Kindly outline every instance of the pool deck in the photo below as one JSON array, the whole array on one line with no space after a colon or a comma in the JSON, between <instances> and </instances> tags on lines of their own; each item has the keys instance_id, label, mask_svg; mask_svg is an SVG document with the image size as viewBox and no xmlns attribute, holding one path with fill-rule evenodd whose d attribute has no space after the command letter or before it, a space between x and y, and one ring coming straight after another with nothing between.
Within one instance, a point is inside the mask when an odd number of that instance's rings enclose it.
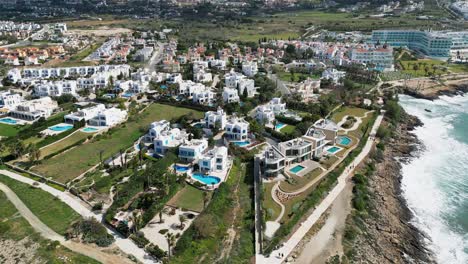
<instances>
[{"instance_id":1,"label":"pool deck","mask_svg":"<svg viewBox=\"0 0 468 264\"><path fill-rule=\"evenodd\" d=\"M8 119L15 120L17 122L14 124L5 122L1 122L0 120L1 125L2 124L15 126L18 125L22 125L31 124L34 122L30 122L20 119L14 118L7 116L0 118L1 119L6 118L4 119Z\"/></svg>"},{"instance_id":2,"label":"pool deck","mask_svg":"<svg viewBox=\"0 0 468 264\"><path fill-rule=\"evenodd\" d=\"M59 134L69 130L73 129L73 127L73 125L65 123L60 123L55 125L54 125L44 130L40 132L42 134L46 136L51 136ZM51 127L55 127L56 126L72 126L70 129L68 129L61 131L55 131L50 129L50 128Z\"/></svg>"},{"instance_id":3,"label":"pool deck","mask_svg":"<svg viewBox=\"0 0 468 264\"><path fill-rule=\"evenodd\" d=\"M285 172L288 174L293 174L301 177L308 174L310 172L319 167L320 167L320 164L319 163L312 160L307 160L300 163L295 163L291 164L285 168ZM290 170L296 166L298 165L302 166L305 168L299 171L300 172L295 173L291 171Z\"/></svg>"}]
</instances>

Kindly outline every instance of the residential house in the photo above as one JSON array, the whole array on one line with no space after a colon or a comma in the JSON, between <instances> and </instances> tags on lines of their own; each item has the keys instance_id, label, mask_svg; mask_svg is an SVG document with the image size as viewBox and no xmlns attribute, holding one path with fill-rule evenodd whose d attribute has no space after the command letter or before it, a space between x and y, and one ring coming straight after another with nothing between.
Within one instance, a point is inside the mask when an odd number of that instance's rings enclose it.
<instances>
[{"instance_id":1,"label":"residential house","mask_svg":"<svg viewBox=\"0 0 468 264\"><path fill-rule=\"evenodd\" d=\"M283 173L284 172L285 164L285 157L283 153L279 151L276 147L272 146L269 146L267 150L263 153L262 161L263 167L263 172L266 177L275 177Z\"/></svg>"},{"instance_id":2,"label":"residential house","mask_svg":"<svg viewBox=\"0 0 468 264\"><path fill-rule=\"evenodd\" d=\"M258 72L258 69L257 62L243 62L242 65L242 71L246 76L251 77L255 76Z\"/></svg>"},{"instance_id":3,"label":"residential house","mask_svg":"<svg viewBox=\"0 0 468 264\"><path fill-rule=\"evenodd\" d=\"M244 140L248 139L249 127L249 123L242 119L235 117L231 117L227 123L225 129L225 135L227 139L233 141Z\"/></svg>"},{"instance_id":4,"label":"residential house","mask_svg":"<svg viewBox=\"0 0 468 264\"><path fill-rule=\"evenodd\" d=\"M265 125L273 125L273 123L275 119L275 114L270 107L267 106L269 105L263 105L256 108L255 117L258 122Z\"/></svg>"},{"instance_id":5,"label":"residential house","mask_svg":"<svg viewBox=\"0 0 468 264\"><path fill-rule=\"evenodd\" d=\"M35 84L34 89L34 94L40 97L50 96L55 97L56 97L67 94L71 95L76 96L77 82L73 80L53 81L47 81L45 80Z\"/></svg>"},{"instance_id":6,"label":"residential house","mask_svg":"<svg viewBox=\"0 0 468 264\"><path fill-rule=\"evenodd\" d=\"M42 98L36 99L28 101L25 101L20 104L16 105L14 109L9 112L9 115L13 117L30 121L36 121L41 118L46 118L50 117L55 110L58 109L58 105L56 101L53 100L49 97L44 97Z\"/></svg>"},{"instance_id":7,"label":"residential house","mask_svg":"<svg viewBox=\"0 0 468 264\"><path fill-rule=\"evenodd\" d=\"M329 142L335 142L335 140L337 136L338 131L338 127L336 123L331 120L327 119L319 119L313 126L314 128L321 131L325 134L326 138Z\"/></svg>"},{"instance_id":8,"label":"residential house","mask_svg":"<svg viewBox=\"0 0 468 264\"><path fill-rule=\"evenodd\" d=\"M92 126L105 126L110 127L118 124L125 121L125 120L127 116L127 111L123 110L113 107L114 108L110 108L102 110L98 112L97 116L96 116L89 120L89 124Z\"/></svg>"},{"instance_id":9,"label":"residential house","mask_svg":"<svg viewBox=\"0 0 468 264\"><path fill-rule=\"evenodd\" d=\"M249 98L253 97L255 95L256 91L254 81L255 80L249 79L244 75L240 73L238 73L232 70L232 71L226 74L225 77L225 86L229 88L231 88L238 89L239 95L243 95L242 96L246 93Z\"/></svg>"},{"instance_id":10,"label":"residential house","mask_svg":"<svg viewBox=\"0 0 468 264\"><path fill-rule=\"evenodd\" d=\"M228 150L226 147L222 146L220 147L215 147L202 155L201 156L198 161L198 164L201 172L221 172L227 170L228 162Z\"/></svg>"},{"instance_id":11,"label":"residential house","mask_svg":"<svg viewBox=\"0 0 468 264\"><path fill-rule=\"evenodd\" d=\"M96 105L91 107L79 109L78 111L74 112L71 113L64 116L64 122L73 124L76 122L84 121L87 122L91 119L95 117L101 112L105 110L105 105L103 104L98 104Z\"/></svg>"},{"instance_id":12,"label":"residential house","mask_svg":"<svg viewBox=\"0 0 468 264\"><path fill-rule=\"evenodd\" d=\"M278 148L285 157L286 164L300 163L306 160L310 160L312 157L312 147L311 143L301 138L297 138L284 142L278 143Z\"/></svg>"},{"instance_id":13,"label":"residential house","mask_svg":"<svg viewBox=\"0 0 468 264\"><path fill-rule=\"evenodd\" d=\"M321 78L324 79L329 79L333 81L333 83L337 84L341 82L341 80L345 77L346 73L345 71L341 71L337 70L334 68L328 68L322 72L322 74Z\"/></svg>"},{"instance_id":14,"label":"residential house","mask_svg":"<svg viewBox=\"0 0 468 264\"><path fill-rule=\"evenodd\" d=\"M5 92L0 92L0 109L3 108L10 110L14 109L16 106L22 103L24 99L23 98L21 94L12 92L13 91L3 91Z\"/></svg>"},{"instance_id":15,"label":"residential house","mask_svg":"<svg viewBox=\"0 0 468 264\"><path fill-rule=\"evenodd\" d=\"M205 139L193 139L189 141L186 141L179 146L179 158L184 161L189 162L191 162L199 159L208 147L208 141Z\"/></svg>"},{"instance_id":16,"label":"residential house","mask_svg":"<svg viewBox=\"0 0 468 264\"><path fill-rule=\"evenodd\" d=\"M238 94L238 90L233 88L229 88L225 87L222 94L223 100L226 103L235 103L240 102L240 98Z\"/></svg>"},{"instance_id":17,"label":"residential house","mask_svg":"<svg viewBox=\"0 0 468 264\"><path fill-rule=\"evenodd\" d=\"M153 141L154 148L154 152L158 155L160 156L164 156L167 152L169 149L174 148L178 146L188 139L188 135L185 131L178 129L180 128L175 128L169 129L169 127L168 127L163 130L159 132Z\"/></svg>"},{"instance_id":18,"label":"residential house","mask_svg":"<svg viewBox=\"0 0 468 264\"><path fill-rule=\"evenodd\" d=\"M226 126L227 120L227 116L223 109L219 107L218 107L217 111L209 111L205 113L204 122L205 120L205 126L208 128L214 128L216 127L220 129L224 129Z\"/></svg>"}]
</instances>

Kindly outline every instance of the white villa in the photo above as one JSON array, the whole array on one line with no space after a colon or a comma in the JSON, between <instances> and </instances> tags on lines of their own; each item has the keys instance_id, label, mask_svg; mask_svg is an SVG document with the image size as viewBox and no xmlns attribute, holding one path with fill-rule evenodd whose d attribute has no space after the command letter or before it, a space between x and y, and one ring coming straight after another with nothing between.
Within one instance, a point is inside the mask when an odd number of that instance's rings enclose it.
<instances>
[{"instance_id":1,"label":"white villa","mask_svg":"<svg viewBox=\"0 0 468 264\"><path fill-rule=\"evenodd\" d=\"M326 140L330 141L331 142L335 142L337 135L338 131L338 127L336 123L328 119L319 119L313 126L314 128L321 131L325 134Z\"/></svg>"},{"instance_id":2,"label":"white villa","mask_svg":"<svg viewBox=\"0 0 468 264\"><path fill-rule=\"evenodd\" d=\"M89 120L89 124L92 126L105 126L110 127L122 122L126 119L127 115L127 111L123 110L113 107L114 108L110 108L102 110L98 112L97 116L96 116Z\"/></svg>"},{"instance_id":3,"label":"white villa","mask_svg":"<svg viewBox=\"0 0 468 264\"><path fill-rule=\"evenodd\" d=\"M228 150L226 147L222 146L220 147L215 147L204 154L199 158L198 163L201 172L221 172L227 169L228 163Z\"/></svg>"},{"instance_id":4,"label":"white villa","mask_svg":"<svg viewBox=\"0 0 468 264\"><path fill-rule=\"evenodd\" d=\"M262 160L263 162L263 172L266 177L275 177L284 172L285 164L285 157L276 147L272 146L270 146L263 154Z\"/></svg>"},{"instance_id":5,"label":"white villa","mask_svg":"<svg viewBox=\"0 0 468 264\"><path fill-rule=\"evenodd\" d=\"M316 129L312 126L313 127L309 128L305 135L302 136L302 140L303 139L311 144L312 150L311 148L312 153L312 157L318 157L322 156L323 151L324 147L329 141L326 140L326 138L325 133L321 130Z\"/></svg>"},{"instance_id":6,"label":"white villa","mask_svg":"<svg viewBox=\"0 0 468 264\"><path fill-rule=\"evenodd\" d=\"M58 108L57 102L53 100L49 97L43 97L43 98L31 100L29 101L25 101L20 104L16 105L14 109L9 112L9 115L16 118L31 121L36 121L42 117L47 118L51 116L54 111Z\"/></svg>"},{"instance_id":7,"label":"white villa","mask_svg":"<svg viewBox=\"0 0 468 264\"><path fill-rule=\"evenodd\" d=\"M244 94L244 90L247 90L247 97L250 97L249 98L254 96L256 92L254 80L250 79L249 79L244 75L242 73L238 73L232 70L228 73L225 76L225 86L229 88L233 88L238 90L240 96Z\"/></svg>"},{"instance_id":8,"label":"white villa","mask_svg":"<svg viewBox=\"0 0 468 264\"><path fill-rule=\"evenodd\" d=\"M257 62L245 62L243 63L242 64L242 71L246 76L251 77L255 76L258 72L258 69Z\"/></svg>"},{"instance_id":9,"label":"white villa","mask_svg":"<svg viewBox=\"0 0 468 264\"><path fill-rule=\"evenodd\" d=\"M213 128L217 127L220 129L225 129L227 122L227 116L223 109L219 107L216 112L213 111L209 111L205 113L204 122L205 120L205 126L208 128Z\"/></svg>"},{"instance_id":10,"label":"white villa","mask_svg":"<svg viewBox=\"0 0 468 264\"><path fill-rule=\"evenodd\" d=\"M178 129L180 128L175 128L169 129L169 127L167 127L159 133L158 133L156 137L153 142L154 142L154 149L155 153L161 156L165 155L170 148L174 148L178 146L188 139L188 135L185 131Z\"/></svg>"},{"instance_id":11,"label":"white villa","mask_svg":"<svg viewBox=\"0 0 468 264\"><path fill-rule=\"evenodd\" d=\"M208 105L212 103L214 101L215 97L215 94L212 90L211 92L211 88L206 87L205 86L203 90L197 90L193 92L192 101L193 103L197 104Z\"/></svg>"},{"instance_id":12,"label":"white villa","mask_svg":"<svg viewBox=\"0 0 468 264\"><path fill-rule=\"evenodd\" d=\"M75 96L76 96L77 82L73 80L55 81L46 81L44 80L39 83L37 83L34 87L34 94L40 97L51 96L60 96L65 94L69 94Z\"/></svg>"},{"instance_id":13,"label":"white villa","mask_svg":"<svg viewBox=\"0 0 468 264\"><path fill-rule=\"evenodd\" d=\"M312 148L311 143L301 138L297 138L288 141L279 143L278 148L283 155L285 156L286 164L299 163L303 161L308 160L312 158L311 154Z\"/></svg>"},{"instance_id":14,"label":"white villa","mask_svg":"<svg viewBox=\"0 0 468 264\"><path fill-rule=\"evenodd\" d=\"M226 103L236 103L240 102L240 98L238 94L238 90L233 88L229 88L225 87L222 94L223 100Z\"/></svg>"},{"instance_id":15,"label":"white villa","mask_svg":"<svg viewBox=\"0 0 468 264\"><path fill-rule=\"evenodd\" d=\"M84 108L72 113L68 114L64 116L64 121L67 123L72 123L79 122L83 120L87 122L91 119L97 116L100 112L105 110L105 108L104 104L100 104L88 108Z\"/></svg>"},{"instance_id":16,"label":"white villa","mask_svg":"<svg viewBox=\"0 0 468 264\"><path fill-rule=\"evenodd\" d=\"M242 119L236 117L232 117L228 122L225 128L225 135L227 139L232 141L241 140L245 140L248 138L249 128L249 123Z\"/></svg>"},{"instance_id":17,"label":"white villa","mask_svg":"<svg viewBox=\"0 0 468 264\"><path fill-rule=\"evenodd\" d=\"M346 73L345 71L341 71L337 70L334 68L329 68L325 70L322 73L321 79L331 79L335 84L341 82L341 79L345 77Z\"/></svg>"},{"instance_id":18,"label":"white villa","mask_svg":"<svg viewBox=\"0 0 468 264\"><path fill-rule=\"evenodd\" d=\"M179 158L184 161L191 162L199 159L206 150L208 147L208 141L205 139L194 139L185 142L179 146Z\"/></svg>"},{"instance_id":19,"label":"white villa","mask_svg":"<svg viewBox=\"0 0 468 264\"><path fill-rule=\"evenodd\" d=\"M214 79L213 78L212 73L208 72L205 72L205 70L201 70L196 73L195 72L193 78L195 82L205 83L210 82Z\"/></svg>"},{"instance_id":20,"label":"white villa","mask_svg":"<svg viewBox=\"0 0 468 264\"><path fill-rule=\"evenodd\" d=\"M280 97L275 97L277 98L272 98L268 104L267 105L276 115L279 114L284 113L286 110L286 103L282 103L282 101Z\"/></svg>"},{"instance_id":21,"label":"white villa","mask_svg":"<svg viewBox=\"0 0 468 264\"><path fill-rule=\"evenodd\" d=\"M148 133L145 135L144 140L147 142L152 142L160 135L162 131L169 130L170 126L170 122L166 120L159 120L161 121L157 121L150 124L150 127Z\"/></svg>"},{"instance_id":22,"label":"white villa","mask_svg":"<svg viewBox=\"0 0 468 264\"><path fill-rule=\"evenodd\" d=\"M320 90L321 80L314 80L310 78L306 78L308 79L298 84L292 89L291 89L293 93L298 94L300 97L304 102L308 102L312 100L313 98L317 97L320 92Z\"/></svg>"},{"instance_id":23,"label":"white villa","mask_svg":"<svg viewBox=\"0 0 468 264\"><path fill-rule=\"evenodd\" d=\"M272 125L275 119L275 115L271 108L266 105L263 105L256 108L255 117L258 122L265 125Z\"/></svg>"},{"instance_id":24,"label":"white villa","mask_svg":"<svg viewBox=\"0 0 468 264\"><path fill-rule=\"evenodd\" d=\"M24 99L23 98L20 93L15 93L11 91L6 91L4 92L0 92L0 109L3 108L10 110L14 109L16 106L23 102Z\"/></svg>"}]
</instances>

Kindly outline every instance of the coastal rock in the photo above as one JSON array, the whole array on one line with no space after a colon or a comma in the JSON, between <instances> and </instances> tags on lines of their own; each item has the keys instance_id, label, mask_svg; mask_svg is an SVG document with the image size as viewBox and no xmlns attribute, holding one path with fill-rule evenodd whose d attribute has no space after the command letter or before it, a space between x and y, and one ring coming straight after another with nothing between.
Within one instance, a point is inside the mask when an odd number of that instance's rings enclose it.
<instances>
[{"instance_id":1,"label":"coastal rock","mask_svg":"<svg viewBox=\"0 0 468 264\"><path fill-rule=\"evenodd\" d=\"M374 210L363 222L365 232L358 233L353 247L354 253L352 263L435 263L433 255L425 246L423 240L424 236L411 223L412 215L401 195L401 167L400 162L409 160L416 155L421 147L416 137L408 132L422 123L418 119L405 114L403 123L398 126L392 143L388 144L384 152L384 160L377 164L375 174L369 178L369 192Z\"/></svg>"}]
</instances>

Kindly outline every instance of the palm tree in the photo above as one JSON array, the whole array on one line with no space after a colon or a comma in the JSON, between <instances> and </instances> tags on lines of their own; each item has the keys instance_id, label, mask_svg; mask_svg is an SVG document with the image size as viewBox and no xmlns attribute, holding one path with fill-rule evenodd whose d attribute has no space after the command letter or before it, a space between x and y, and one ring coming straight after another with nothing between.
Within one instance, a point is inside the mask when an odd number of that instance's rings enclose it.
<instances>
[{"instance_id":1,"label":"palm tree","mask_svg":"<svg viewBox=\"0 0 468 264\"><path fill-rule=\"evenodd\" d=\"M132 230L133 233L137 233L138 232L138 228L141 223L142 219L141 214L139 214L135 212L133 212L130 218L133 223Z\"/></svg>"},{"instance_id":2,"label":"palm tree","mask_svg":"<svg viewBox=\"0 0 468 264\"><path fill-rule=\"evenodd\" d=\"M175 236L171 233L166 233L166 237L168 244L168 258L172 257L171 256L171 249L175 241Z\"/></svg>"},{"instance_id":3,"label":"palm tree","mask_svg":"<svg viewBox=\"0 0 468 264\"><path fill-rule=\"evenodd\" d=\"M181 215L179 216L180 226L179 225L180 229L183 229L184 225L184 224L187 220L187 217L185 215Z\"/></svg>"},{"instance_id":4,"label":"palm tree","mask_svg":"<svg viewBox=\"0 0 468 264\"><path fill-rule=\"evenodd\" d=\"M17 139L10 145L10 151L16 159L17 158L18 158L24 154L26 150L24 143Z\"/></svg>"},{"instance_id":5,"label":"palm tree","mask_svg":"<svg viewBox=\"0 0 468 264\"><path fill-rule=\"evenodd\" d=\"M35 161L39 160L41 153L39 148L34 144L30 144L27 148L27 150L29 154L29 160L32 165Z\"/></svg>"},{"instance_id":6,"label":"palm tree","mask_svg":"<svg viewBox=\"0 0 468 264\"><path fill-rule=\"evenodd\" d=\"M163 223L163 217L162 219L163 214L167 214L169 211L170 210L166 207L163 207L159 212L160 223Z\"/></svg>"}]
</instances>

